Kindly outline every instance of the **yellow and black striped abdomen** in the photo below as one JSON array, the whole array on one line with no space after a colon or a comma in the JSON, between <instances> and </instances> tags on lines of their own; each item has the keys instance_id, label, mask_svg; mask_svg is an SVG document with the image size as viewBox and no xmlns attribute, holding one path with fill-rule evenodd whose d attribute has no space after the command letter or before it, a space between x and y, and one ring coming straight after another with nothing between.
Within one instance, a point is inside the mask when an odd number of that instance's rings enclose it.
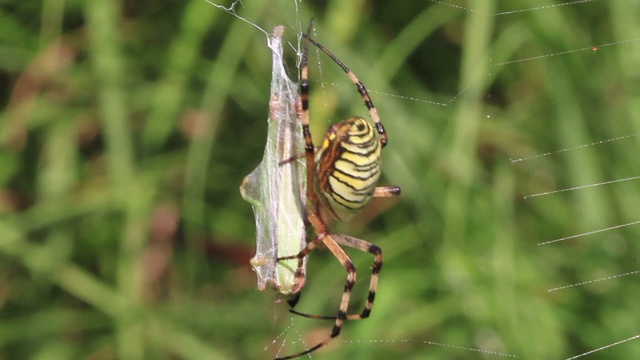
<instances>
[{"instance_id":1,"label":"yellow and black striped abdomen","mask_svg":"<svg viewBox=\"0 0 640 360\"><path fill-rule=\"evenodd\" d=\"M316 156L316 184L321 202L327 212L339 221L346 221L360 210L369 202L373 195L374 189L380 174L381 150L379 135L370 123L359 117L352 117L330 127L321 147Z\"/></svg>"}]
</instances>

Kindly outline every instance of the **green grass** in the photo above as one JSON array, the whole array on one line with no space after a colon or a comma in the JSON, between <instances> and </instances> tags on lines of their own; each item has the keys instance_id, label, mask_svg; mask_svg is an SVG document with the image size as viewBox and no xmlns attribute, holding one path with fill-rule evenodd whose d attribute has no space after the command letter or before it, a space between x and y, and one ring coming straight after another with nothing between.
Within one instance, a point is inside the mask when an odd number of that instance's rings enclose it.
<instances>
[{"instance_id":1,"label":"green grass","mask_svg":"<svg viewBox=\"0 0 640 360\"><path fill-rule=\"evenodd\" d=\"M525 199L527 195L639 175L636 137L512 163L516 159L640 132L640 90L637 85L639 44L638 4L622 0L576 4L493 16L485 15L554 4L550 1L454 3L475 7L473 12L431 2L402 6L390 2L336 1L299 4L302 28L312 15L317 20L314 36L349 66L368 87L389 134L389 145L384 151L383 182L403 187L401 199L375 201L350 224L338 225L335 230L377 243L385 252L385 264L372 318L345 324L341 337L312 358L389 359L445 359L497 358L493 355L427 344L423 341L513 354L525 359L563 359L639 334L636 275L554 291L548 289L637 270L640 227L632 226L542 246L538 243L639 220L637 180ZM0 122L0 359L255 359L274 356L282 339L271 344L283 331L289 335L283 354L300 350L299 337L311 343L330 332L331 323L295 318L292 327L285 303L275 303L275 291L258 292L248 260L253 256L255 230L251 208L239 195L240 182L261 160L265 140L272 58L263 33L201 0L168 2L46 1L40 6L26 2L0 6L0 94L3 105ZM331 122L367 112L349 81L331 61L311 49L311 129L317 144ZM299 311L329 315L337 310L346 272L322 249L312 253ZM268 30L281 23L287 26L287 40L295 44L296 14L293 2L244 1L237 13ZM350 251L360 272L354 298L364 300L371 256ZM591 358L640 358L638 340L607 349ZM510 61L577 49L588 49L518 62ZM293 48L289 47L289 67L295 79Z\"/></svg>"}]
</instances>

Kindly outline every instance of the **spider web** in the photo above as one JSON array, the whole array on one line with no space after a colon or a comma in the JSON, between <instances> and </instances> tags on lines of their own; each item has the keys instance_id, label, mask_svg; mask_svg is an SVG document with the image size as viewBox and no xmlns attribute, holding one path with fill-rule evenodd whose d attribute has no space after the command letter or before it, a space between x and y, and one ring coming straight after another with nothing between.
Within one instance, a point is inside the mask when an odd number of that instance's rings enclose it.
<instances>
[{"instance_id":1,"label":"spider web","mask_svg":"<svg viewBox=\"0 0 640 360\"><path fill-rule=\"evenodd\" d=\"M548 144L542 138L536 146L525 144L517 151L508 154L509 159L504 159L514 170L526 175L533 186L524 188L521 198L533 212L550 207L557 202L570 203L576 198L589 198L588 192L616 191L616 187L638 182L638 173L607 172L608 177L578 174L575 167L552 167L557 163L570 165L572 161L585 163L582 154L589 153L586 164L590 164L597 168L605 162L614 160L601 157L611 152L604 148L618 147L625 150L617 153L633 154L633 146L637 145L637 133L629 130L592 138L582 137L589 141L569 141L558 144ZM535 41L531 41L532 46L523 51L513 51L509 53L487 52L483 54L485 62L479 60L475 68L459 81L459 91L453 94L429 96L422 93L405 93L372 87L368 80L378 74L358 74L368 87L379 108L384 109L379 100L388 101L387 108L392 108L395 102L404 102L414 109L412 114L420 114L415 109L422 109L427 113L440 110L451 111L464 102L469 93L477 90L478 84L482 87L499 80L508 73L526 76L526 72L569 58L593 58L593 77L602 71L598 68L598 58L616 51L629 53L636 47L640 34L627 33L627 38L608 39L603 34L602 41L582 41L571 34L558 33L555 51L540 50ZM579 256L572 256L576 250L591 246L594 238L615 243L618 247L638 249L632 245L634 230L640 223L640 219L615 222L612 216L596 214L597 221L575 224L574 231L567 227L557 231L561 236L539 236L532 240L535 246L530 252L546 253L550 247L563 247L565 267L575 272L577 277L574 283L554 284L553 275L541 286L555 298L544 305L563 311L562 307L554 303L567 297L578 296L589 296L589 291L608 283L607 287L626 287L631 289L633 277L637 277L640 271L626 263L626 268L605 266L595 273L581 272ZM472 344L445 344L423 338L418 339L390 336L385 338L367 337L366 332L354 330L355 326L345 326L341 339L355 333L362 339L336 340L351 344L355 347L376 348L396 343L414 353L417 345L421 346L420 353L430 353L423 348L448 347L448 351L471 351L482 352L483 357L506 356L517 357L523 353L519 349L505 346L500 340L501 334L492 334ZM474 13L498 22L516 17L531 16L537 18L556 16L564 11L578 9L587 13L600 10L596 6L600 2L592 0L551 2L511 5L511 9L493 10L478 9L473 3L458 1L430 1L435 7L449 8L464 14ZM636 331L621 336L622 330L608 338L600 338L597 342L584 340L584 345L572 347L564 358L573 359L600 353L604 356L613 348L622 346L638 348L637 341L640 327L635 326ZM402 179L398 182L407 193L420 194L423 185L412 182L412 178L401 176L412 172L403 167L404 161L398 156L393 156L395 147L404 146L397 139L408 139L411 134L385 121L390 130L391 144L388 151L394 161L390 164L392 171L384 170ZM324 79L333 77L323 72L322 60L319 56L318 63L319 70L314 81L322 88L323 105L330 114L333 110L330 92L351 87L349 83L336 83ZM551 168L552 177L566 177L588 181L561 184L549 181L547 188L539 186L539 178L547 167ZM299 32L299 22L307 20L297 11L298 2L287 2L283 8L296 9L285 14L285 23L294 24L293 28ZM623 200L608 205L599 200L595 213L618 212L625 214ZM563 131L552 122L562 122L562 118L552 119L528 119L529 123L522 122L524 127L534 127L533 122L544 123L549 127L549 133ZM583 328L570 338L576 342L592 333L591 329ZM488 123L499 115L499 111L489 106L484 110ZM384 273L381 280L388 290L381 289L379 302L386 302L383 298L393 286L386 284ZM453 288L461 280L451 273L445 280ZM506 37L494 40L508 49L510 39ZM404 128L416 133L420 131L421 123L413 127L404 123ZM550 233L556 230L553 223L549 228L535 234ZM550 99L569 106L571 102L563 98ZM378 320L377 325L361 323L356 328L381 326ZM327 38L332 36L320 30L316 37ZM622 73L609 74L609 80L626 75ZM589 31L588 27L576 28L576 34ZM600 297L592 296L600 301L606 301L606 291ZM614 321L603 314L603 324ZM524 312L535 312L535 307L525 307ZM521 34L518 27L514 25L512 34ZM501 279L509 277L508 270L503 270ZM452 164L457 164L466 160L453 158ZM558 315L557 322L569 320ZM630 318L638 314L628 309ZM542 262L536 265L543 269L547 265ZM424 268L443 264L426 264ZM601 324L594 316L593 324ZM494 100L487 94L487 103ZM321 114L318 118L333 118ZM523 337L529 334L522 328ZM603 258L608 255L606 246ZM511 270L519 272L515 265ZM539 343L532 346L545 347ZM266 248L275 248L272 243ZM506 321L515 321L505 316ZM404 121L401 116L396 121ZM595 212L585 208L585 212ZM399 248L403 244L393 244ZM505 348L516 349L509 352ZM530 239L517 239L524 242ZM399 237L397 233L389 236ZM478 285L467 285L474 288Z\"/></svg>"}]
</instances>

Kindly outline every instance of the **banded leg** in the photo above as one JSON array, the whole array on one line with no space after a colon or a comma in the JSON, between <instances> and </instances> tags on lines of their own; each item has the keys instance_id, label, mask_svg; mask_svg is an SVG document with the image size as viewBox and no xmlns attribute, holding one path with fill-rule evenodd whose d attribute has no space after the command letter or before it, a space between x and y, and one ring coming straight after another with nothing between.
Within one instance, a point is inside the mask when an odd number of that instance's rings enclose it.
<instances>
[{"instance_id":1,"label":"banded leg","mask_svg":"<svg viewBox=\"0 0 640 360\"><path fill-rule=\"evenodd\" d=\"M325 245L340 262L347 271L347 276L341 301L339 310L337 316L330 318L335 319L335 323L331 332L324 340L313 346L299 353L283 357L279 357L274 360L293 359L310 353L325 345L339 335L345 320L347 320L347 313L352 290L355 284L357 275L355 267L351 260L338 243L346 244L351 242L352 240L363 241L355 238L347 239L334 240L334 236L340 237L345 235L337 235L327 234L319 238ZM366 307L361 315L352 315L358 318L367 317L370 311L370 306L368 311ZM372 305L375 294L375 288L372 295L368 301L367 305ZM380 254L380 262L377 272L382 265L381 251ZM377 275L374 281L377 287ZM367 316L360 316L367 312ZM307 249L305 248L300 254ZM295 258L295 256L288 258Z\"/></svg>"},{"instance_id":2,"label":"banded leg","mask_svg":"<svg viewBox=\"0 0 640 360\"><path fill-rule=\"evenodd\" d=\"M319 199L314 190L315 176L315 148L312 139L309 127L309 92L308 69L308 52L310 33L312 29L313 21L311 21L307 31L305 45L301 60L300 69L300 96L295 105L298 120L301 122L303 135L305 142L305 155L307 170L307 190L306 192L307 200L311 206L308 212L309 220L313 223L312 217L318 217L318 207ZM320 234L327 233L326 228L320 220L319 222L324 229L320 229L314 224L314 228L319 237L307 243L307 246L296 255L277 258L277 261L298 258L298 265L294 277L294 282L303 285L304 275L303 258L316 247L321 240ZM289 304L293 307L298 302L299 295L295 295L289 300ZM301 288L298 288L293 292L297 294Z\"/></svg>"},{"instance_id":3,"label":"banded leg","mask_svg":"<svg viewBox=\"0 0 640 360\"><path fill-rule=\"evenodd\" d=\"M381 187L375 187L373 195L374 198L388 197L399 196L401 192L401 191L400 187L394 186L385 186Z\"/></svg>"},{"instance_id":4,"label":"banded leg","mask_svg":"<svg viewBox=\"0 0 640 360\"><path fill-rule=\"evenodd\" d=\"M372 273L369 286L369 291L363 311L359 314L346 315L346 320L354 320L363 319L369 317L373 306L378 285L379 279L379 274L383 264L383 256L382 251L379 247L368 242L351 236L340 234L331 234L330 237L338 244L358 249L365 252L368 252L374 255L374 261L372 269ZM332 316L312 315L299 312L290 308L290 312L304 317L318 319L336 319L336 316ZM345 286L345 291L347 290Z\"/></svg>"},{"instance_id":5,"label":"banded leg","mask_svg":"<svg viewBox=\"0 0 640 360\"><path fill-rule=\"evenodd\" d=\"M339 65L355 85L363 100L365 105L369 111L370 115L376 126L376 130L380 135L380 142L382 147L386 146L388 141L386 132L375 107L367 90L363 83L358 78L348 67L327 49L322 45L313 39L310 38L310 30L307 34L303 34L303 36L330 57L335 63ZM303 61L306 53L306 49L303 55Z\"/></svg>"}]
</instances>

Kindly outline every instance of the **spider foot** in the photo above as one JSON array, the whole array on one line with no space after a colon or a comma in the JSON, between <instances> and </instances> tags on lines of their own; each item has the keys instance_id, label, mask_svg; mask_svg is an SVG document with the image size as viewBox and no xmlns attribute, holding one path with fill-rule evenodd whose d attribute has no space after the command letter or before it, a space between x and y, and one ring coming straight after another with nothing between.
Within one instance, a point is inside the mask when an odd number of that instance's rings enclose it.
<instances>
[{"instance_id":1,"label":"spider foot","mask_svg":"<svg viewBox=\"0 0 640 360\"><path fill-rule=\"evenodd\" d=\"M300 292L295 292L288 300L287 298L287 303L288 303L291 309L289 310L291 310L296 306L299 301L300 297Z\"/></svg>"}]
</instances>

